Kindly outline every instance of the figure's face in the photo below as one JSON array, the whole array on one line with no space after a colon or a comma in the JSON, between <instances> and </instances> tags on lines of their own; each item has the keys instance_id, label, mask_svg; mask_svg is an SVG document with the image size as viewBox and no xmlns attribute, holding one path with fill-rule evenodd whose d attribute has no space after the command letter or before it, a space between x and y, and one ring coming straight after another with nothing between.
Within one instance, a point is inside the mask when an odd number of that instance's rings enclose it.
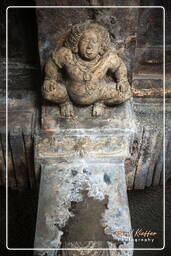
<instances>
[{"instance_id":1,"label":"figure's face","mask_svg":"<svg viewBox=\"0 0 171 256\"><path fill-rule=\"evenodd\" d=\"M84 32L79 42L78 48L79 46L79 52L81 56L85 59L89 60L93 60L98 54L99 53L100 43L96 34L91 30L87 31Z\"/></svg>"}]
</instances>

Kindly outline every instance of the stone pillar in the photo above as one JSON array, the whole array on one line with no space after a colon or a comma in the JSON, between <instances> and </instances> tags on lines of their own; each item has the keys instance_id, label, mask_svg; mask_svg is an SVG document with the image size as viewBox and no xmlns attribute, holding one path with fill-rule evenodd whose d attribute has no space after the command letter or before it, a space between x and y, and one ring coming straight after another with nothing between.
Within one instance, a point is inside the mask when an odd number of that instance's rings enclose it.
<instances>
[{"instance_id":1,"label":"stone pillar","mask_svg":"<svg viewBox=\"0 0 171 256\"><path fill-rule=\"evenodd\" d=\"M125 177L124 161L127 157L129 153L129 146L133 138L135 130L134 115L132 109L131 102L127 102L118 107L112 108L107 108L104 116L95 118L91 116L91 107L81 108L74 107L77 114L74 118L62 118L58 108L46 106L42 115L42 126L43 130L42 134L36 137L35 161L41 165L41 177L37 221L37 225L35 239L35 248L87 248L91 249L96 248L114 248L121 249L133 248L129 210ZM115 251L103 251L104 255L132 255L132 251L124 251L120 254ZM74 255L89 255L91 251L82 251L82 254L76 251ZM47 255L61 255L56 252L49 251ZM96 250L93 255L99 255L100 251ZM35 255L46 255L44 252Z\"/></svg>"},{"instance_id":2,"label":"stone pillar","mask_svg":"<svg viewBox=\"0 0 171 256\"><path fill-rule=\"evenodd\" d=\"M120 78L127 88L124 92L131 95L127 79L126 68L131 82L131 62L134 48L132 44L135 40L135 30L131 30L137 18L137 10L117 10L111 9L98 10L91 8L76 8L66 9L62 8L57 9L37 9L40 58L43 67L47 60L48 54L51 50L58 57L58 52L54 52L54 48L66 47L62 55L68 48L70 53L65 56L63 60L66 65L61 75L51 78L52 73L56 74L63 67L59 64L58 68L52 64L55 58L51 57L46 71L47 87L43 85L44 95L49 96L48 100L60 98L59 91L52 86L51 80L55 83L61 82L63 87L68 77L76 85L86 89L86 102L82 102L82 96L74 99L69 95L67 104L72 105L75 115L71 117L64 117L60 108L47 102L43 102L42 111L41 127L42 131L40 135L35 138L35 155L36 167L41 169L40 191L35 240L35 248L46 248L47 251L36 251L35 255L72 255L75 248L84 250L74 251L74 255L132 255L132 250L126 250L133 248L133 243L125 177L125 160L129 155L129 151L135 132L134 113L133 115L131 100L116 107L105 107L105 113L98 117L92 116L92 106L84 107L80 104L88 105L89 95L102 94L107 95L109 101L114 98L115 93L110 95L110 90L117 88L114 73L120 66L115 67L118 62L114 63L108 75L107 58L101 56L112 56L113 61L115 57L114 52L124 59L126 66L122 63L122 67L116 76L116 80ZM86 19L105 26L110 33L111 51L105 54L99 51L101 64L92 61L90 65L84 65L81 59L83 55L63 43L70 32L74 24L83 23ZM133 14L134 18L128 21L129 26L127 33L120 26L124 24L123 18L127 12ZM118 96L123 95L117 103L125 101L124 93L116 90ZM79 28L72 33L77 37L81 32ZM69 248L73 251L61 251L60 248ZM77 38L73 38L67 42L73 44ZM127 49L131 41L131 52ZM105 37L95 42L105 41ZM54 248L55 251L48 251L48 248ZM97 54L93 61L99 60ZM121 31L124 35L121 41ZM125 48L125 54L120 50ZM99 103L97 98L93 103ZM87 1L81 2L85 6ZM39 5L39 0L35 1ZM56 5L60 1L55 1ZM70 1L65 1L66 5ZM80 1L76 1L78 6ZM69 88L65 92L69 93Z\"/></svg>"}]
</instances>

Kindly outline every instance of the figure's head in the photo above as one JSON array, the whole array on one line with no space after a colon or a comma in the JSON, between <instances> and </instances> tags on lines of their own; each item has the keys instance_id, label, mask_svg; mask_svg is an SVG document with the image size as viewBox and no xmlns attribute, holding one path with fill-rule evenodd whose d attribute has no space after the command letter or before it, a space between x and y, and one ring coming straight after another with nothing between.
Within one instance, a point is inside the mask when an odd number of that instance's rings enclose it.
<instances>
[{"instance_id":1,"label":"figure's head","mask_svg":"<svg viewBox=\"0 0 171 256\"><path fill-rule=\"evenodd\" d=\"M110 41L109 34L106 29L102 26L98 24L92 23L85 23L76 25L72 28L68 37L65 42L66 47L71 49L73 53L79 53L80 56L84 59L89 60L93 60L98 54L102 55L106 52L110 45Z\"/></svg>"},{"instance_id":2,"label":"figure's head","mask_svg":"<svg viewBox=\"0 0 171 256\"><path fill-rule=\"evenodd\" d=\"M78 46L78 51L82 58L85 59L91 60L95 58L99 53L100 49L100 42L97 35L95 34L93 30L86 30L82 35L79 41Z\"/></svg>"}]
</instances>

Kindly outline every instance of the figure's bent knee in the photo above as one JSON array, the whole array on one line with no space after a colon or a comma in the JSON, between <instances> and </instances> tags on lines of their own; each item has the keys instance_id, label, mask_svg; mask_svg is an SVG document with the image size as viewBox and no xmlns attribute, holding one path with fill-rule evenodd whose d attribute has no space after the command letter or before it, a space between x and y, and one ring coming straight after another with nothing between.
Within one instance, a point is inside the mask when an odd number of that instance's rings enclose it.
<instances>
[{"instance_id":1,"label":"figure's bent knee","mask_svg":"<svg viewBox=\"0 0 171 256\"><path fill-rule=\"evenodd\" d=\"M59 104L63 103L67 100L68 96L67 91L64 85L60 84L53 80L45 80L43 86L42 90L42 94L45 99Z\"/></svg>"}]
</instances>

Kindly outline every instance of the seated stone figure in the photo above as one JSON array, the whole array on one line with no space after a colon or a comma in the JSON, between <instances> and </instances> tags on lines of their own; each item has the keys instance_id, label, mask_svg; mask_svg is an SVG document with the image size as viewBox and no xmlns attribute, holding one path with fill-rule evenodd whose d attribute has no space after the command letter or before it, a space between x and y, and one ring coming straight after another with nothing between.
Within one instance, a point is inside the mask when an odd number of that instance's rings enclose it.
<instances>
[{"instance_id":1,"label":"seated stone figure","mask_svg":"<svg viewBox=\"0 0 171 256\"><path fill-rule=\"evenodd\" d=\"M73 26L67 37L65 39L62 47L58 49L54 49L51 54L45 67L45 80L42 88L43 98L60 105L61 113L62 116L73 116L74 114L73 104L80 106L84 106L93 104L93 110L92 112L93 116L98 116L103 114L105 105L110 106L121 103L127 100L131 97L131 91L127 76L127 70L125 65L119 57L117 56L116 51L111 49L109 33L107 31L103 26L95 23L84 23Z\"/></svg>"}]
</instances>

